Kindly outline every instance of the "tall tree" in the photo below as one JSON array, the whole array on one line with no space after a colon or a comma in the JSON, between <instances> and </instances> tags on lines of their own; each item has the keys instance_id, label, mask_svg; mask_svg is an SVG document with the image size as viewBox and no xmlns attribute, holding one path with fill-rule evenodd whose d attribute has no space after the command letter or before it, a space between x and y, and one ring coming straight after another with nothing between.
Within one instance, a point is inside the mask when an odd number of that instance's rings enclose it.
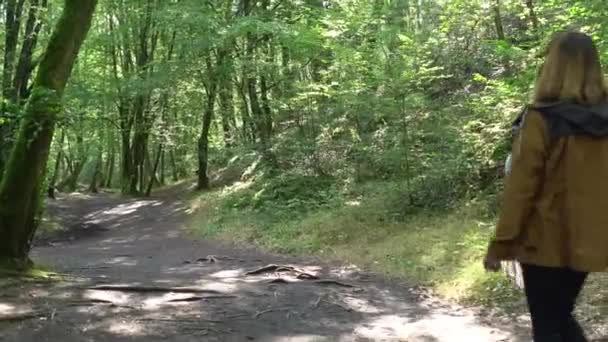
<instances>
[{"instance_id":1,"label":"tall tree","mask_svg":"<svg viewBox=\"0 0 608 342\"><path fill-rule=\"evenodd\" d=\"M18 137L5 171L0 187L0 255L0 259L19 265L29 264L28 256L38 223L37 217L40 207L40 188L42 176L45 169L57 117L61 110L61 99L77 55L90 27L97 0L65 0L63 12L55 28L39 67L31 95L25 110L26 114L20 126Z\"/></svg>"},{"instance_id":2,"label":"tall tree","mask_svg":"<svg viewBox=\"0 0 608 342\"><path fill-rule=\"evenodd\" d=\"M495 26L497 39L501 40L505 40L506 36L505 35L502 17L501 10L501 1L499 0L494 0L493 7L492 6L493 12L494 22Z\"/></svg>"},{"instance_id":3,"label":"tall tree","mask_svg":"<svg viewBox=\"0 0 608 342\"><path fill-rule=\"evenodd\" d=\"M16 100L17 93L12 83L18 42L19 37L24 0L8 0L6 4L5 31L4 58L3 62L2 83L2 102L0 102L0 119L5 119L0 122L0 175L3 171L12 145L13 137L13 128L17 119Z\"/></svg>"}]
</instances>

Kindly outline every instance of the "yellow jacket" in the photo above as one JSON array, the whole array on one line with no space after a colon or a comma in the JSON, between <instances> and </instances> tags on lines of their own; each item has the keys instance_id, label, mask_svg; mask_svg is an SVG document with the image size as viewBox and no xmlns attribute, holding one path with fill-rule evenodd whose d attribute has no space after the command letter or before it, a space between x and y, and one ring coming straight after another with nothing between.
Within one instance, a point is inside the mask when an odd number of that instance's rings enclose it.
<instances>
[{"instance_id":1,"label":"yellow jacket","mask_svg":"<svg viewBox=\"0 0 608 342\"><path fill-rule=\"evenodd\" d=\"M569 103L561 103L530 109L524 116L521 128L514 141L512 152L512 169L506 180L502 206L494 238L490 244L488 253L502 260L517 260L524 263L550 267L569 267L576 270L589 272L606 270L608 263L608 106L585 106Z\"/></svg>"}]
</instances>

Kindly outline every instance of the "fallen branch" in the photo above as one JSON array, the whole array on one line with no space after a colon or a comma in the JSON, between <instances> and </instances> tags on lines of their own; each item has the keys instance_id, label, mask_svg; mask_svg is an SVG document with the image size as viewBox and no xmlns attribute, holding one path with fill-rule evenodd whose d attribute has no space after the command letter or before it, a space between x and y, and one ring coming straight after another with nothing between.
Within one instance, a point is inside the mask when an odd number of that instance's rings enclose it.
<instances>
[{"instance_id":1,"label":"fallen branch","mask_svg":"<svg viewBox=\"0 0 608 342\"><path fill-rule=\"evenodd\" d=\"M261 311L256 312L253 317L254 319L258 319L261 315L272 312L284 311L288 311L289 309L288 307L284 307L282 308L273 308Z\"/></svg>"},{"instance_id":2,"label":"fallen branch","mask_svg":"<svg viewBox=\"0 0 608 342\"><path fill-rule=\"evenodd\" d=\"M350 284L341 282L336 280L328 279L322 279L314 281L314 283L322 285L335 285L343 287L351 288L355 288L357 286Z\"/></svg>"},{"instance_id":3,"label":"fallen branch","mask_svg":"<svg viewBox=\"0 0 608 342\"><path fill-rule=\"evenodd\" d=\"M106 291L136 292L162 292L185 293L203 293L222 294L221 292L214 290L205 289L188 287L165 287L143 286L114 285L100 285L86 288L87 290Z\"/></svg>"}]
</instances>

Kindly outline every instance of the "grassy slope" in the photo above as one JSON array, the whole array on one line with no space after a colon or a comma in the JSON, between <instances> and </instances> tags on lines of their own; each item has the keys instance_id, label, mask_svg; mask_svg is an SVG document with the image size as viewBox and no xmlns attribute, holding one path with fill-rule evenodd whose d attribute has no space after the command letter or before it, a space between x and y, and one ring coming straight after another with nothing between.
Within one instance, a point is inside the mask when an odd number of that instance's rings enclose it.
<instances>
[{"instance_id":1,"label":"grassy slope","mask_svg":"<svg viewBox=\"0 0 608 342\"><path fill-rule=\"evenodd\" d=\"M238 183L219 190L200 194L191 199L192 209L196 211L190 226L194 234L204 237L222 239L256 245L266 250L279 253L315 255L324 258L354 263L393 278L428 287L444 298L467 304L494 306L511 311L525 310L523 294L512 285L503 274L488 274L481 268L481 260L496 218L488 212L486 203L462 203L456 210L418 212L403 220L389 220L386 209L391 193L398 188L395 183L376 183L371 191L368 187L357 200L345 198L315 209L301 212L295 208L287 209L280 205L269 205L259 209L243 208L232 208L235 198L243 197L254 184ZM592 275L581 298L579 312L583 319L601 326L608 311L608 290L605 286L608 275Z\"/></svg>"},{"instance_id":2,"label":"grassy slope","mask_svg":"<svg viewBox=\"0 0 608 342\"><path fill-rule=\"evenodd\" d=\"M397 183L376 183L372 190L366 189L356 200L344 198L313 210L300 211L296 208L288 209L281 206L266 206L260 209L242 208L234 209L230 208L233 199L248 191L249 184L241 183L213 192L201 194L192 201L193 208L198 210L192 225L196 235L252 243L271 251L293 254L312 254L328 258L355 263L394 278L402 279L433 288L442 296L464 302L480 304L498 303L507 304L521 297L503 276L486 274L480 264L493 224L493 219L484 213L483 205L478 203L463 204L460 209L442 212L419 212L405 219L390 219L386 209L388 193L397 191Z\"/></svg>"}]
</instances>

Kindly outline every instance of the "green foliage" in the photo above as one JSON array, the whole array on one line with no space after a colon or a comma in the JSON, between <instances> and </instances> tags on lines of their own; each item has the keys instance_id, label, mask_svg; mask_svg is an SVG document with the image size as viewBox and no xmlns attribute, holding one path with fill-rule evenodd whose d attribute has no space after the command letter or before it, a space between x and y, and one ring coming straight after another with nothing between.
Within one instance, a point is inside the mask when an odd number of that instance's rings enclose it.
<instances>
[{"instance_id":1,"label":"green foliage","mask_svg":"<svg viewBox=\"0 0 608 342\"><path fill-rule=\"evenodd\" d=\"M333 179L289 173L284 173L278 176L274 177L265 178L263 173L256 177L254 185L250 186L246 191L242 193L238 192L228 196L224 204L227 208L238 209L244 209L273 210L277 209L286 210L291 210L295 213L306 211L326 205L330 202L335 192Z\"/></svg>"},{"instance_id":2,"label":"green foliage","mask_svg":"<svg viewBox=\"0 0 608 342\"><path fill-rule=\"evenodd\" d=\"M250 208L230 209L234 196L248 196L249 189L236 185L223 190L203 194L193 200L193 205L200 208L191 225L194 233L208 237L253 242L269 250L293 254L317 254L328 258L357 263L396 278L402 278L435 288L443 295L463 302L494 305L509 304L512 299L522 296L507 283L504 277L486 274L482 269L480 260L484 252L493 222L492 216L487 215L485 202L461 202L459 209L441 212L433 211L418 211L405 218L394 215L397 203L403 203L401 185L389 182L374 182L352 188L348 193L336 194L331 205L307 212L301 212L288 206L277 206L262 211Z\"/></svg>"}]
</instances>

